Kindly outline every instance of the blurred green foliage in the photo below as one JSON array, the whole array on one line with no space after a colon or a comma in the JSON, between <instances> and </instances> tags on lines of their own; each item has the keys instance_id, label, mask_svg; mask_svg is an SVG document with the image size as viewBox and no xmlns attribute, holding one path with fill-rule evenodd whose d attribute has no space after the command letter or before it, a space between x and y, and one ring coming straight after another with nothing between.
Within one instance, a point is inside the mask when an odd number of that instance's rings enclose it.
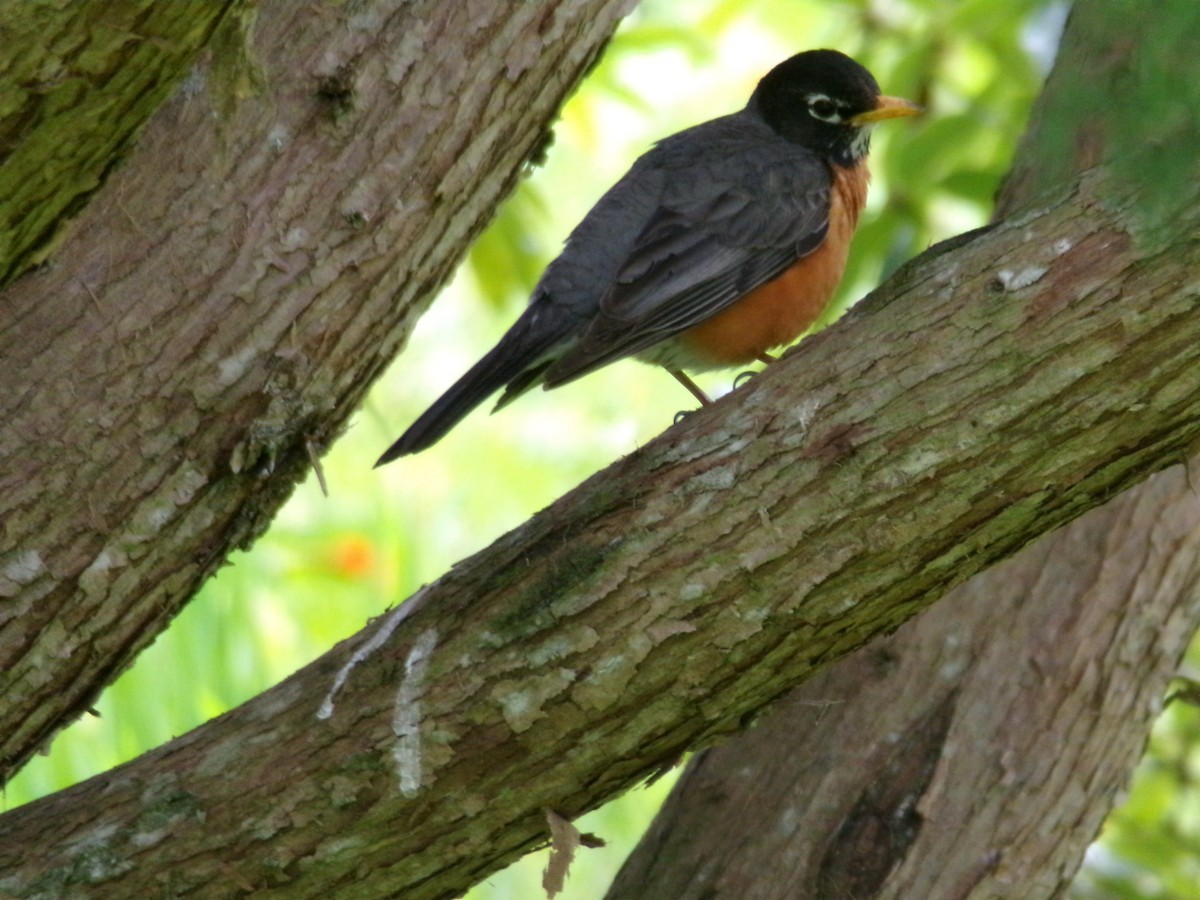
<instances>
[{"instance_id":1,"label":"blurred green foliage","mask_svg":"<svg viewBox=\"0 0 1200 900\"><path fill-rule=\"evenodd\" d=\"M873 149L874 184L840 296L839 310L874 286L891 269L933 242L983 223L1055 48L1065 5L1047 0L721 0L645 0L622 27L603 60L563 112L546 163L507 201L455 280L422 322L404 355L377 387L354 425L323 462L332 497L325 499L312 479L298 490L264 539L226 568L98 703L98 714L73 726L11 783L3 802L9 808L114 766L248 699L361 628L366 620L512 527L598 469L665 429L690 399L663 373L626 361L552 393L535 392L494 418L476 413L432 451L373 472L371 462L409 422L501 334L572 226L638 154L667 133L742 106L765 69L797 51L820 46L841 48L871 68L886 91L926 104L928 116L878 128ZM1161 719L1129 800L1112 818L1072 892L1077 899L1200 897L1200 801L1192 786L1200 767L1200 713L1178 702ZM581 852L568 883L568 900L598 898L666 792L669 778L592 813L577 824L609 841L608 849ZM469 894L472 900L539 897L544 851L493 877ZM727 391L732 374L705 378L711 391Z\"/></svg>"},{"instance_id":2,"label":"blurred green foliage","mask_svg":"<svg viewBox=\"0 0 1200 900\"><path fill-rule=\"evenodd\" d=\"M1073 900L1192 900L1200 895L1200 697L1200 690L1194 681L1178 685L1154 729L1144 757L1134 777L1129 797L1110 815L1100 839L1089 850L1087 860L1071 891ZM1200 646L1194 641L1184 665L1184 673L1196 678Z\"/></svg>"}]
</instances>

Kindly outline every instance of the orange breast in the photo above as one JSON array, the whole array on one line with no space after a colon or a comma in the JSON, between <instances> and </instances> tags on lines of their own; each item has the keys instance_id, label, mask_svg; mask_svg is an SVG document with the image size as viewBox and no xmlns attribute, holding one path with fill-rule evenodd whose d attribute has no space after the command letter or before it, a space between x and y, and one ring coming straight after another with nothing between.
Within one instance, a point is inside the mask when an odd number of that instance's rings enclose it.
<instances>
[{"instance_id":1,"label":"orange breast","mask_svg":"<svg viewBox=\"0 0 1200 900\"><path fill-rule=\"evenodd\" d=\"M680 335L681 342L690 354L713 366L741 365L752 361L765 352L793 341L812 325L832 297L842 277L852 236L865 201L870 174L863 160L851 169L835 166L827 235L822 244L775 279L757 288L721 312Z\"/></svg>"}]
</instances>

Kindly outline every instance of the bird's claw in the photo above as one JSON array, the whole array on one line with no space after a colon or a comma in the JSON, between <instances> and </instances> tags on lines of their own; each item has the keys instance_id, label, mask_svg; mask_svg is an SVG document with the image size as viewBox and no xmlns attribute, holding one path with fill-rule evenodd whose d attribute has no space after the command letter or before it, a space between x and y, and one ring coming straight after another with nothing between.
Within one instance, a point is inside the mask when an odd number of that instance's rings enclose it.
<instances>
[{"instance_id":1,"label":"bird's claw","mask_svg":"<svg viewBox=\"0 0 1200 900\"><path fill-rule=\"evenodd\" d=\"M735 390L760 373L756 370L748 370L741 373L735 377L732 387Z\"/></svg>"}]
</instances>

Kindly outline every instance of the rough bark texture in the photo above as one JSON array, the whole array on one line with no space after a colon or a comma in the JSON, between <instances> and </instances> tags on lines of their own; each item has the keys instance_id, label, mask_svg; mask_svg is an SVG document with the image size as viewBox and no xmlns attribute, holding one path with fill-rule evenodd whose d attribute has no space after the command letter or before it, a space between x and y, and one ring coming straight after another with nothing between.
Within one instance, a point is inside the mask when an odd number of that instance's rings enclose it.
<instances>
[{"instance_id":1,"label":"rough bark texture","mask_svg":"<svg viewBox=\"0 0 1200 900\"><path fill-rule=\"evenodd\" d=\"M933 898L1042 898L1063 896L1093 836L1140 755L1168 679L1200 618L1200 506L1182 467L1174 467L972 580L884 641L875 642L802 685L750 732L695 758L610 890L608 898Z\"/></svg>"},{"instance_id":2,"label":"rough bark texture","mask_svg":"<svg viewBox=\"0 0 1200 900\"><path fill-rule=\"evenodd\" d=\"M1095 170L1070 195L952 249L936 249L915 262L858 310L730 397L699 413L593 479L375 625L259 698L137 761L0 819L0 865L14 894L87 877L90 896L131 896L164 889L230 897L251 889L287 897L450 897L545 837L545 808L573 818L693 748L731 731L818 668L898 625L947 589L1171 461L1200 436L1200 306L1197 302L1200 236L1187 228L1169 252L1137 245L1123 229L1124 208Z\"/></svg>"},{"instance_id":3,"label":"rough bark texture","mask_svg":"<svg viewBox=\"0 0 1200 900\"><path fill-rule=\"evenodd\" d=\"M255 4L247 2L169 3L140 0L79 4L61 0L31 3L5 2L0 13L0 170L0 287L26 269L48 258L71 215L83 207L128 150L139 131L183 77L219 26L234 35L251 20Z\"/></svg>"},{"instance_id":4,"label":"rough bark texture","mask_svg":"<svg viewBox=\"0 0 1200 900\"><path fill-rule=\"evenodd\" d=\"M213 54L223 67L200 66L154 119L48 265L11 285L2 297L0 393L0 782L75 716L147 645L234 547L252 541L355 408L371 380L395 354L417 316L546 136L546 124L607 39L629 0L504 4L427 1L332 5L275 3L265 8L243 45ZM51 140L63 118L44 115L19 135L23 147ZM125 46L124 66L141 67L155 35L143 34ZM83 163L49 206L73 211ZM67 21L90 6L62 3L54 10ZM156 9L197 12L201 5L151 4ZM139 83L123 67L108 83ZM16 152L5 161L4 174L23 158ZM221 74L231 68L255 78Z\"/></svg>"},{"instance_id":5,"label":"rough bark texture","mask_svg":"<svg viewBox=\"0 0 1200 900\"><path fill-rule=\"evenodd\" d=\"M756 729L694 759L651 828L610 889L608 898L1026 898L1061 897L1143 750L1164 690L1200 621L1200 503L1183 468L1161 474L975 578L885 641L873 643L799 687ZM1158 24L1134 29L1106 3L1080 3L1072 16L1058 64L1037 109L1002 200L1000 213L1010 215L1108 157L1129 153L1102 137L1121 134L1120 122L1152 99L1153 79L1122 91L1131 69L1172 71L1183 46L1154 33ZM1169 181L1181 173L1144 166L1138 178L1153 172ZM1170 118L1134 132L1159 132ZM1167 16L1166 27L1193 32Z\"/></svg>"}]
</instances>

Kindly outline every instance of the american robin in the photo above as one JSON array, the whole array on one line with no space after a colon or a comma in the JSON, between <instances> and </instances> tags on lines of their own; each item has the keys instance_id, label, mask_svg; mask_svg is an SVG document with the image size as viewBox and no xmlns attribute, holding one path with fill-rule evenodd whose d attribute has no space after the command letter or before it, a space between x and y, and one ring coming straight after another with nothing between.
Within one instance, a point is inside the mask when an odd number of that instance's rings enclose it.
<instances>
[{"instance_id":1,"label":"american robin","mask_svg":"<svg viewBox=\"0 0 1200 900\"><path fill-rule=\"evenodd\" d=\"M557 387L627 355L665 367L704 404L708 400L685 373L771 360L767 352L793 341L815 321L841 280L852 234L865 201L869 176L866 164L871 125L886 119L916 114L920 108L905 100L881 95L876 79L863 67L837 50L815 50L796 55L773 68L758 84L745 109L684 130L657 143L594 206L570 235L562 252L545 270L525 311L494 348L436 401L382 456L377 465L429 448L498 388L504 387L497 410L534 386Z\"/></svg>"}]
</instances>

